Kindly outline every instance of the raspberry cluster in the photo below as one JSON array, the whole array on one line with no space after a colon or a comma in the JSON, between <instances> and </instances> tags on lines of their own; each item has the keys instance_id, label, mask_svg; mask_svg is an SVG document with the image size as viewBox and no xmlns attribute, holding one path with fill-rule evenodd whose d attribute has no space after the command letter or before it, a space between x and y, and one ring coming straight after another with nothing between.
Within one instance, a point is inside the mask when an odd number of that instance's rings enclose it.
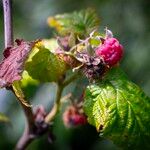
<instances>
[{"instance_id":1,"label":"raspberry cluster","mask_svg":"<svg viewBox=\"0 0 150 150\"><path fill-rule=\"evenodd\" d=\"M104 75L107 70L112 67L118 64L120 61L123 55L123 48L122 46L117 39L110 37L108 38L102 39L102 43L97 47L95 49L95 54L96 55L92 56L85 54L83 56L84 64L83 71L87 78L91 81L95 80L96 79L101 79Z\"/></svg>"},{"instance_id":2,"label":"raspberry cluster","mask_svg":"<svg viewBox=\"0 0 150 150\"><path fill-rule=\"evenodd\" d=\"M122 58L123 54L123 48L122 46L116 38L113 38L113 35L111 31L107 29L106 28L106 33L104 38L100 36L94 37L92 37L92 36L84 40L79 40L73 50L71 51L72 48L70 48L68 43L69 43L68 37L60 38L58 39L60 47L57 50L57 52L61 58L65 61L68 66L74 69L81 69L85 75L89 80L90 81L94 81L98 79L102 79L102 78L107 71L108 70L118 64ZM91 44L89 39L91 38L96 38L100 40L101 41L99 45L96 47L92 45ZM69 54L65 52L69 52L73 54L71 55L67 55Z\"/></svg>"}]
</instances>

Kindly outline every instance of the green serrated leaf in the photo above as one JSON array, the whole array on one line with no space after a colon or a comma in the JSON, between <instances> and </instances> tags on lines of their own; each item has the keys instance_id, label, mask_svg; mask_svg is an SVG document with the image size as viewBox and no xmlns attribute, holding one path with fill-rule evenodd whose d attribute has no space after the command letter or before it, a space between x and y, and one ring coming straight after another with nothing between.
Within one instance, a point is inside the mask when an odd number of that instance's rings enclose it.
<instances>
[{"instance_id":1,"label":"green serrated leaf","mask_svg":"<svg viewBox=\"0 0 150 150\"><path fill-rule=\"evenodd\" d=\"M25 69L32 78L37 80L41 82L57 82L64 74L67 68L67 66L66 64L60 57L53 53L49 50L43 46L39 46L41 47L35 47L35 49L33 49L33 53L35 53L30 57L29 58L25 65Z\"/></svg>"},{"instance_id":2,"label":"green serrated leaf","mask_svg":"<svg viewBox=\"0 0 150 150\"><path fill-rule=\"evenodd\" d=\"M57 15L53 17L49 17L48 20L48 22L49 26L54 27L57 31L58 33L62 35L66 35L72 33L74 33L78 35L85 36L91 33L91 32L99 27L99 18L96 13L94 9L88 8L89 9L82 10L78 12L74 11L76 12L70 13L66 13L61 15Z\"/></svg>"},{"instance_id":3,"label":"green serrated leaf","mask_svg":"<svg viewBox=\"0 0 150 150\"><path fill-rule=\"evenodd\" d=\"M6 114L0 113L0 124L1 122L4 123L9 123L10 122L9 118L5 115Z\"/></svg>"},{"instance_id":4,"label":"green serrated leaf","mask_svg":"<svg viewBox=\"0 0 150 150\"><path fill-rule=\"evenodd\" d=\"M100 82L102 83L93 84L87 87L85 94L84 110L88 118L89 123L95 126L98 132L100 132L103 136L107 137L113 141L124 149L135 149L137 150L142 148L149 149L150 147L149 143L150 137L150 98L136 85L127 79L126 75L122 71L122 70L114 67L108 74L104 81Z\"/></svg>"}]
</instances>

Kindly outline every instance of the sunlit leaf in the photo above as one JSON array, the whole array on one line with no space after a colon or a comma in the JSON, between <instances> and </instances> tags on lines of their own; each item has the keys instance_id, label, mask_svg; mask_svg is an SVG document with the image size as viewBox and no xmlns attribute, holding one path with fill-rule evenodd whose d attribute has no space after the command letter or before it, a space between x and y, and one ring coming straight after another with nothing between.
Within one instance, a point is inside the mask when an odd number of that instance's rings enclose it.
<instances>
[{"instance_id":1,"label":"sunlit leaf","mask_svg":"<svg viewBox=\"0 0 150 150\"><path fill-rule=\"evenodd\" d=\"M54 27L57 31L60 34L64 35L72 33L76 33L74 34L85 36L91 33L93 30L98 29L99 23L99 18L96 13L94 9L89 8L89 9L82 10L77 12L76 11L72 13L68 13L60 15L57 15L53 17L49 17L48 20L48 22L49 26Z\"/></svg>"},{"instance_id":2,"label":"sunlit leaf","mask_svg":"<svg viewBox=\"0 0 150 150\"><path fill-rule=\"evenodd\" d=\"M31 85L38 85L39 83L39 81L34 79L30 76L29 75L27 71L24 71L22 74L22 78L20 82L21 86L22 87L26 87L30 84Z\"/></svg>"},{"instance_id":3,"label":"sunlit leaf","mask_svg":"<svg viewBox=\"0 0 150 150\"><path fill-rule=\"evenodd\" d=\"M28 73L32 78L37 80L41 82L56 82L63 77L64 74L67 69L67 65L66 64L60 57L53 53L48 49L46 48L43 45L39 47L35 47L33 50L33 55L29 56L29 58L25 65L25 68Z\"/></svg>"},{"instance_id":4,"label":"sunlit leaf","mask_svg":"<svg viewBox=\"0 0 150 150\"><path fill-rule=\"evenodd\" d=\"M135 149L137 150L142 148L146 149L150 148L149 142L150 138L150 98L136 85L130 81L128 79L120 69L116 68L110 71L107 77L103 81L96 84L93 84L87 87L85 94L85 98L84 109L86 114L88 118L89 123L95 126L98 132L105 137L107 137L113 141L124 149Z\"/></svg>"},{"instance_id":5,"label":"sunlit leaf","mask_svg":"<svg viewBox=\"0 0 150 150\"><path fill-rule=\"evenodd\" d=\"M41 42L43 46L47 49L48 49L52 52L54 53L56 49L57 47L58 49L59 44L58 46L57 40L53 38L54 39L43 39Z\"/></svg>"}]
</instances>

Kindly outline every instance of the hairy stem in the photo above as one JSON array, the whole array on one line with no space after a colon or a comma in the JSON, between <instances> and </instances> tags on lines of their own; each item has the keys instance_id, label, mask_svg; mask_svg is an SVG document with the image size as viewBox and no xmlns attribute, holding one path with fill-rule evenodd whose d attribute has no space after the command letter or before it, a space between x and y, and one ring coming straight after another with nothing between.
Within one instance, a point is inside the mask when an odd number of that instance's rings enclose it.
<instances>
[{"instance_id":1,"label":"hairy stem","mask_svg":"<svg viewBox=\"0 0 150 150\"><path fill-rule=\"evenodd\" d=\"M4 30L5 44L5 48L6 48L13 45L13 34L12 19L12 0L3 0L3 4L4 18Z\"/></svg>"}]
</instances>

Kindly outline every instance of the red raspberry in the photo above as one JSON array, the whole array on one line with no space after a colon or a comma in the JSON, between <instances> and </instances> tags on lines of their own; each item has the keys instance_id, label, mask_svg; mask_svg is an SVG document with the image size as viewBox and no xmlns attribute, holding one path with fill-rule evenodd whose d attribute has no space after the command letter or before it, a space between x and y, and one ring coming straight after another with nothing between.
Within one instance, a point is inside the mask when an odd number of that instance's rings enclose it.
<instances>
[{"instance_id":1,"label":"red raspberry","mask_svg":"<svg viewBox=\"0 0 150 150\"><path fill-rule=\"evenodd\" d=\"M96 51L96 55L102 57L104 59L105 63L109 65L111 67L117 64L121 59L123 55L123 48L122 46L117 39L113 38L109 38L105 39L104 43L97 48Z\"/></svg>"},{"instance_id":2,"label":"red raspberry","mask_svg":"<svg viewBox=\"0 0 150 150\"><path fill-rule=\"evenodd\" d=\"M71 106L67 108L63 115L63 121L65 126L68 127L74 127L79 125L83 125L87 123L86 116L82 113L79 112L76 107L72 106Z\"/></svg>"},{"instance_id":3,"label":"red raspberry","mask_svg":"<svg viewBox=\"0 0 150 150\"><path fill-rule=\"evenodd\" d=\"M74 114L71 118L70 116L70 120L73 124L73 125L77 126L78 125L82 125L86 123L86 119L85 115L81 114Z\"/></svg>"}]
</instances>

